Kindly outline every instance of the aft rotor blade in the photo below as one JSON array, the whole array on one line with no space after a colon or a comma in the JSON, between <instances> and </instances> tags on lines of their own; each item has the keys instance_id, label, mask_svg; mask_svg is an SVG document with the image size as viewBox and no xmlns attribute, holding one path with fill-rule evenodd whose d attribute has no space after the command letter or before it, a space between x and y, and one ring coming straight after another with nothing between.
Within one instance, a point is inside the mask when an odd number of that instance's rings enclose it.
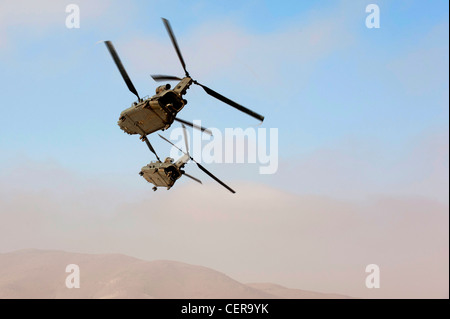
<instances>
[{"instance_id":1,"label":"aft rotor blade","mask_svg":"<svg viewBox=\"0 0 450 319\"><path fill-rule=\"evenodd\" d=\"M158 82L161 81L181 81L182 79L178 77L174 76L166 75L151 75L152 79Z\"/></svg>"},{"instance_id":2,"label":"aft rotor blade","mask_svg":"<svg viewBox=\"0 0 450 319\"><path fill-rule=\"evenodd\" d=\"M231 192L234 193L236 192L228 186L216 177L204 167L193 159L192 157L189 158L194 161L200 169L216 181ZM178 147L169 140L159 134L158 134L160 137L169 143L183 153L189 156L191 156Z\"/></svg>"},{"instance_id":3,"label":"aft rotor blade","mask_svg":"<svg viewBox=\"0 0 450 319\"><path fill-rule=\"evenodd\" d=\"M189 149L187 136L187 132L186 128L184 124L182 124L183 134L185 143L186 151L189 155Z\"/></svg>"},{"instance_id":4,"label":"aft rotor blade","mask_svg":"<svg viewBox=\"0 0 450 319\"><path fill-rule=\"evenodd\" d=\"M184 175L201 184L203 183L198 179L186 173L183 173L183 175Z\"/></svg>"},{"instance_id":5,"label":"aft rotor blade","mask_svg":"<svg viewBox=\"0 0 450 319\"><path fill-rule=\"evenodd\" d=\"M131 81L119 57L111 41L105 41L106 46L121 74L130 91L137 96L138 100L140 100L139 94Z\"/></svg>"},{"instance_id":6,"label":"aft rotor blade","mask_svg":"<svg viewBox=\"0 0 450 319\"><path fill-rule=\"evenodd\" d=\"M207 134L212 135L212 134L211 130L210 130L187 121L179 118L175 118L175 121L177 121L181 123L185 124L196 129L198 129Z\"/></svg>"},{"instance_id":7,"label":"aft rotor blade","mask_svg":"<svg viewBox=\"0 0 450 319\"><path fill-rule=\"evenodd\" d=\"M164 18L162 18L163 22L170 37L173 45L176 51L183 68L187 77L189 74L186 69L186 65L182 56L177 42L170 24L168 20Z\"/></svg>"},{"instance_id":8,"label":"aft rotor blade","mask_svg":"<svg viewBox=\"0 0 450 319\"><path fill-rule=\"evenodd\" d=\"M192 160L192 156L191 158L190 155L171 142L171 141L162 136L163 135L158 134L160 137L169 143L176 148L181 152L186 155L188 155Z\"/></svg>"},{"instance_id":9,"label":"aft rotor blade","mask_svg":"<svg viewBox=\"0 0 450 319\"><path fill-rule=\"evenodd\" d=\"M236 192L228 186L216 177L204 167L200 164L198 162L194 161L200 169L216 181L231 192L232 193L234 194Z\"/></svg>"},{"instance_id":10,"label":"aft rotor blade","mask_svg":"<svg viewBox=\"0 0 450 319\"><path fill-rule=\"evenodd\" d=\"M257 119L263 122L264 118L265 117L261 115L237 103L233 101L213 90L197 82L193 82L196 84L200 86L204 89L206 93L233 107Z\"/></svg>"}]
</instances>

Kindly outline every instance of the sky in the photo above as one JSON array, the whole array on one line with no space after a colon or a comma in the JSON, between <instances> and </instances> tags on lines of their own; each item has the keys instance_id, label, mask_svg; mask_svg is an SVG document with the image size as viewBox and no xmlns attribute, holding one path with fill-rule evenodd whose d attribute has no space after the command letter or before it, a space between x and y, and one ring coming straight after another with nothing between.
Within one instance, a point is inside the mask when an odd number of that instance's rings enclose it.
<instances>
[{"instance_id":1,"label":"sky","mask_svg":"<svg viewBox=\"0 0 450 319\"><path fill-rule=\"evenodd\" d=\"M26 248L60 249L87 252L119 252L147 259L171 259L212 267L244 281L273 281L290 287L368 297L448 297L449 85L448 3L443 1L282 1L145 1L14 1L0 0L0 80L3 122L0 128L0 224L8 229L1 234L0 252ZM259 175L259 164L211 164L207 167L238 192L234 198L190 163L185 170L205 182L201 186L183 178L169 191L161 189L156 192L136 173L154 157L137 137L124 134L117 125L120 112L134 101L101 40L112 40L140 96L152 95L156 86L149 74L184 74L160 17L170 20L190 73L202 83L266 117L263 124L206 95L199 87L192 86L187 95L188 103L179 116L188 120L201 120L204 126L219 128L278 128L278 169L275 174ZM374 248L393 283L389 289L374 292L360 286L356 273L375 260L354 242ZM80 7L80 29L66 28L66 4L75 3ZM366 28L366 5L376 3L380 9L380 29ZM149 137L159 153L168 154L170 147L154 135ZM280 244L287 250L277 252L277 261L260 261ZM345 258L338 261L329 248L337 240ZM403 259L393 252L380 253L392 246L406 253ZM422 278L414 289L405 274ZM217 242L217 256L212 256L207 241ZM224 227L240 230L228 240ZM33 219L38 227L32 231L22 224ZM301 253L290 255L297 247L310 257L307 263ZM259 245L269 239L270 251L262 251ZM234 247L239 265L223 256L231 256ZM239 243L245 242L244 248L255 253L248 258ZM415 231L423 232L423 241L413 237ZM406 244L405 238L421 249L416 251ZM175 231L173 238L162 233L162 229ZM200 237L190 238L189 225ZM341 277L327 273L332 266ZM199 249L180 250L185 244ZM448 278L440 285L438 274ZM145 250L145 243L151 243L152 251Z\"/></svg>"}]
</instances>

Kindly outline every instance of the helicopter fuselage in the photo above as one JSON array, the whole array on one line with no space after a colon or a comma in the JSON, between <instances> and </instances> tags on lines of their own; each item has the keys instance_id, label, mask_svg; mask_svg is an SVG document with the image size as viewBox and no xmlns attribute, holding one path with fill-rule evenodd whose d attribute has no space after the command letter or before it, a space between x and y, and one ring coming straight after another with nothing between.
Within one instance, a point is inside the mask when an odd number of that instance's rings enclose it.
<instances>
[{"instance_id":1,"label":"helicopter fuselage","mask_svg":"<svg viewBox=\"0 0 450 319\"><path fill-rule=\"evenodd\" d=\"M183 175L184 171L181 170L189 159L189 156L185 156L181 157L178 161L174 163L171 157L166 158L164 162L158 161L153 161L148 164L142 168L139 174L144 177L147 181L155 186L154 189L155 191L157 187L165 187L169 189L173 186L178 179Z\"/></svg>"},{"instance_id":2,"label":"helicopter fuselage","mask_svg":"<svg viewBox=\"0 0 450 319\"><path fill-rule=\"evenodd\" d=\"M175 119L177 113L181 111L188 101L182 98L193 81L190 77L185 77L176 85L174 89L170 89L170 84L159 86L156 90L156 94L149 98L143 99L138 102L134 102L132 106L124 110L120 115L118 123L119 127L126 133L131 134L147 135L159 130L165 130L169 128Z\"/></svg>"}]
</instances>

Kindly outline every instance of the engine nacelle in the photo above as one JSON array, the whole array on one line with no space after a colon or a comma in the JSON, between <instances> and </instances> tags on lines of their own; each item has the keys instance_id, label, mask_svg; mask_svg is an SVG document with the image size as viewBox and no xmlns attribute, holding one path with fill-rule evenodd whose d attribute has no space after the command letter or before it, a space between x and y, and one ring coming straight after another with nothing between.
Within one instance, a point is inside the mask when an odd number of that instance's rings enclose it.
<instances>
[{"instance_id":1,"label":"engine nacelle","mask_svg":"<svg viewBox=\"0 0 450 319\"><path fill-rule=\"evenodd\" d=\"M167 84L159 86L156 88L156 94L160 94L162 92L170 89L171 87L171 85L170 84Z\"/></svg>"}]
</instances>

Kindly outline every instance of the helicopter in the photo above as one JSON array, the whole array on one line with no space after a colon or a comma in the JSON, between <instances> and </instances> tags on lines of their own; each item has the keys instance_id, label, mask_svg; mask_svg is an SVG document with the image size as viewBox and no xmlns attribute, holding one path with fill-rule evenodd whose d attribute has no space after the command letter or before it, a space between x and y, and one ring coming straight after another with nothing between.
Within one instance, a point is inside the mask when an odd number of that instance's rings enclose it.
<instances>
[{"instance_id":1,"label":"helicopter","mask_svg":"<svg viewBox=\"0 0 450 319\"><path fill-rule=\"evenodd\" d=\"M156 191L158 187L166 187L168 191L182 175L186 176L199 183L202 184L200 180L186 173L183 169L186 163L190 160L196 163L199 168L208 175L231 192L235 194L235 191L220 180L199 163L189 154L189 150L187 138L186 127L182 123L184 140L185 141L186 153L167 139L159 134L160 137L175 147L184 154L181 158L176 161L168 156L162 163L159 157L157 161L153 161L141 168L139 175L143 176L148 182L154 184L153 190Z\"/></svg>"},{"instance_id":2,"label":"helicopter","mask_svg":"<svg viewBox=\"0 0 450 319\"><path fill-rule=\"evenodd\" d=\"M187 103L187 100L183 98L190 86L195 84L203 88L206 93L211 96L263 122L265 117L233 101L204 85L193 79L188 72L173 31L168 20L162 17L163 22L180 61L185 73L183 78L167 75L150 75L156 81L180 81L172 90L170 84L161 85L156 88L156 94L151 97L147 97L141 98L129 77L111 41L104 42L125 82L129 90L136 95L137 99L130 107L121 112L118 123L119 127L125 132L131 135L136 134L140 135L142 141L145 141L150 150L157 155L146 136L159 130L165 130L169 128L175 120L212 135L211 131L193 124L176 116L182 110Z\"/></svg>"}]
</instances>

